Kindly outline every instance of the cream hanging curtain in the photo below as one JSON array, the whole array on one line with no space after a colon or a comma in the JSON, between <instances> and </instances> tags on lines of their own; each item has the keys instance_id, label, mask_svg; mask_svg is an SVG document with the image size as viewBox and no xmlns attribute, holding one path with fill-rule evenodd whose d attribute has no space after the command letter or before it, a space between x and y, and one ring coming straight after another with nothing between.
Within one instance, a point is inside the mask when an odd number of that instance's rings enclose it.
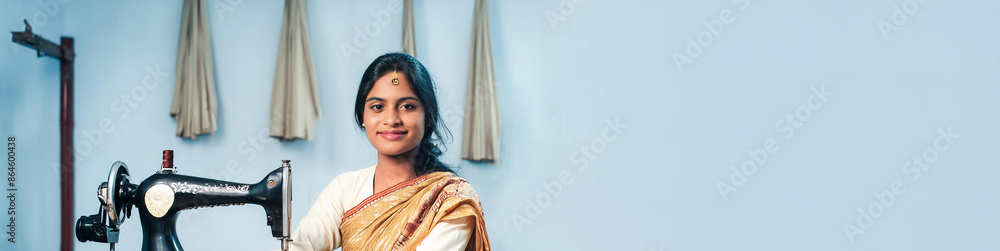
<instances>
[{"instance_id":1,"label":"cream hanging curtain","mask_svg":"<svg viewBox=\"0 0 1000 251\"><path fill-rule=\"evenodd\" d=\"M211 42L209 22L206 4L206 0L185 0L183 6L176 65L175 85L170 114L177 119L177 136L187 138L195 138L199 135L206 133L213 133L216 129L217 108L216 89L214 77L213 61L211 51Z\"/></svg>"},{"instance_id":2,"label":"cream hanging curtain","mask_svg":"<svg viewBox=\"0 0 1000 251\"><path fill-rule=\"evenodd\" d=\"M404 0L403 23L403 29L402 46L403 52L410 55L415 58L417 57L416 44L415 39L413 9L413 0Z\"/></svg>"},{"instance_id":3,"label":"cream hanging curtain","mask_svg":"<svg viewBox=\"0 0 1000 251\"><path fill-rule=\"evenodd\" d=\"M314 121L322 115L318 95L318 84L314 67L308 31L308 21L305 0L286 0L273 88L270 115L270 136L285 140L293 140L297 138L312 140L314 133Z\"/></svg>"},{"instance_id":4,"label":"cream hanging curtain","mask_svg":"<svg viewBox=\"0 0 1000 251\"><path fill-rule=\"evenodd\" d=\"M470 65L467 91L462 144L462 158L466 160L495 162L499 159L501 138L500 115L498 109L491 44L489 21L488 0L476 0L475 7Z\"/></svg>"}]
</instances>

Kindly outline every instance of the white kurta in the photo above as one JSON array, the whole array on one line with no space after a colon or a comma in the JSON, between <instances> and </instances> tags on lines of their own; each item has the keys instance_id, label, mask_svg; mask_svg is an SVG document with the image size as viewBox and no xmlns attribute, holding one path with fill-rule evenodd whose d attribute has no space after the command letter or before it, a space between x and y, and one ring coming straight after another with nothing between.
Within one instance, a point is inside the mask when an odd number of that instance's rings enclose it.
<instances>
[{"instance_id":1,"label":"white kurta","mask_svg":"<svg viewBox=\"0 0 1000 251\"><path fill-rule=\"evenodd\" d=\"M352 208L374 193L374 180L375 166L363 169L344 173L335 177L320 194L305 217L300 221L298 226L291 236L290 250L332 250L342 246L340 227L344 213ZM418 251L433 250L463 250L468 243L474 226L474 218L470 216L446 221L439 222L417 248Z\"/></svg>"}]
</instances>

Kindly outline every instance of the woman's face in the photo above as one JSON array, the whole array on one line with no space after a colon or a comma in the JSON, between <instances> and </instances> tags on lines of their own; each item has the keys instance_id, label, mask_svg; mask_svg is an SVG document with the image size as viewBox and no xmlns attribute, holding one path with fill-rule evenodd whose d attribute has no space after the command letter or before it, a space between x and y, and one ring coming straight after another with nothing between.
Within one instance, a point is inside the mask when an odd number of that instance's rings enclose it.
<instances>
[{"instance_id":1,"label":"woman's face","mask_svg":"<svg viewBox=\"0 0 1000 251\"><path fill-rule=\"evenodd\" d=\"M377 79L373 87L366 98L363 116L364 129L369 140L380 154L393 156L406 153L416 148L425 134L425 112L423 107L403 73L398 73L398 86L392 83L394 73L390 72Z\"/></svg>"}]
</instances>

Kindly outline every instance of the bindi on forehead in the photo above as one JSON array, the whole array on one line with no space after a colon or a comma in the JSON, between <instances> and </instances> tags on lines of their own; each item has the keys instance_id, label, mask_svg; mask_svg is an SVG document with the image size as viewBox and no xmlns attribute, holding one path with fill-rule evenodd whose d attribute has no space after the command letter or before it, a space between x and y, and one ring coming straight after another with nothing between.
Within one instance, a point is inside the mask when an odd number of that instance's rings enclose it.
<instances>
[{"instance_id":1,"label":"bindi on forehead","mask_svg":"<svg viewBox=\"0 0 1000 251\"><path fill-rule=\"evenodd\" d=\"M394 84L392 85L398 85L398 79L396 70L395 71L394 69L392 78L391 82Z\"/></svg>"}]
</instances>

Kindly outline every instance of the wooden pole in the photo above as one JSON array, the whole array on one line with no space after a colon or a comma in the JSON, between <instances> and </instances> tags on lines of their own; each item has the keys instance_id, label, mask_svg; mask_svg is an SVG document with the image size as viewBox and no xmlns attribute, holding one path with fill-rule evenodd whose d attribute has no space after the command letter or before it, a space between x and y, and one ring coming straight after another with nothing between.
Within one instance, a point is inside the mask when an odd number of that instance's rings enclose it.
<instances>
[{"instance_id":1,"label":"wooden pole","mask_svg":"<svg viewBox=\"0 0 1000 251\"><path fill-rule=\"evenodd\" d=\"M61 173L60 177L61 183L61 251L73 251L74 221L73 217L74 197L74 162L73 139L74 117L74 94L73 90L74 76L73 59L70 57L60 59L61 78L60 99L60 125ZM72 54L75 40L71 37L61 37L61 48L64 54Z\"/></svg>"},{"instance_id":2,"label":"wooden pole","mask_svg":"<svg viewBox=\"0 0 1000 251\"><path fill-rule=\"evenodd\" d=\"M59 150L60 160L60 200L61 204L60 219L60 242L62 251L73 251L74 223L73 215L74 197L74 169L73 130L74 126L73 91L74 74L73 63L75 57L74 48L74 39L70 37L61 37L61 44L56 44L32 33L31 27L25 19L25 32L12 32L12 42L17 43L36 50L37 57L49 56L60 60L60 146Z\"/></svg>"}]
</instances>

